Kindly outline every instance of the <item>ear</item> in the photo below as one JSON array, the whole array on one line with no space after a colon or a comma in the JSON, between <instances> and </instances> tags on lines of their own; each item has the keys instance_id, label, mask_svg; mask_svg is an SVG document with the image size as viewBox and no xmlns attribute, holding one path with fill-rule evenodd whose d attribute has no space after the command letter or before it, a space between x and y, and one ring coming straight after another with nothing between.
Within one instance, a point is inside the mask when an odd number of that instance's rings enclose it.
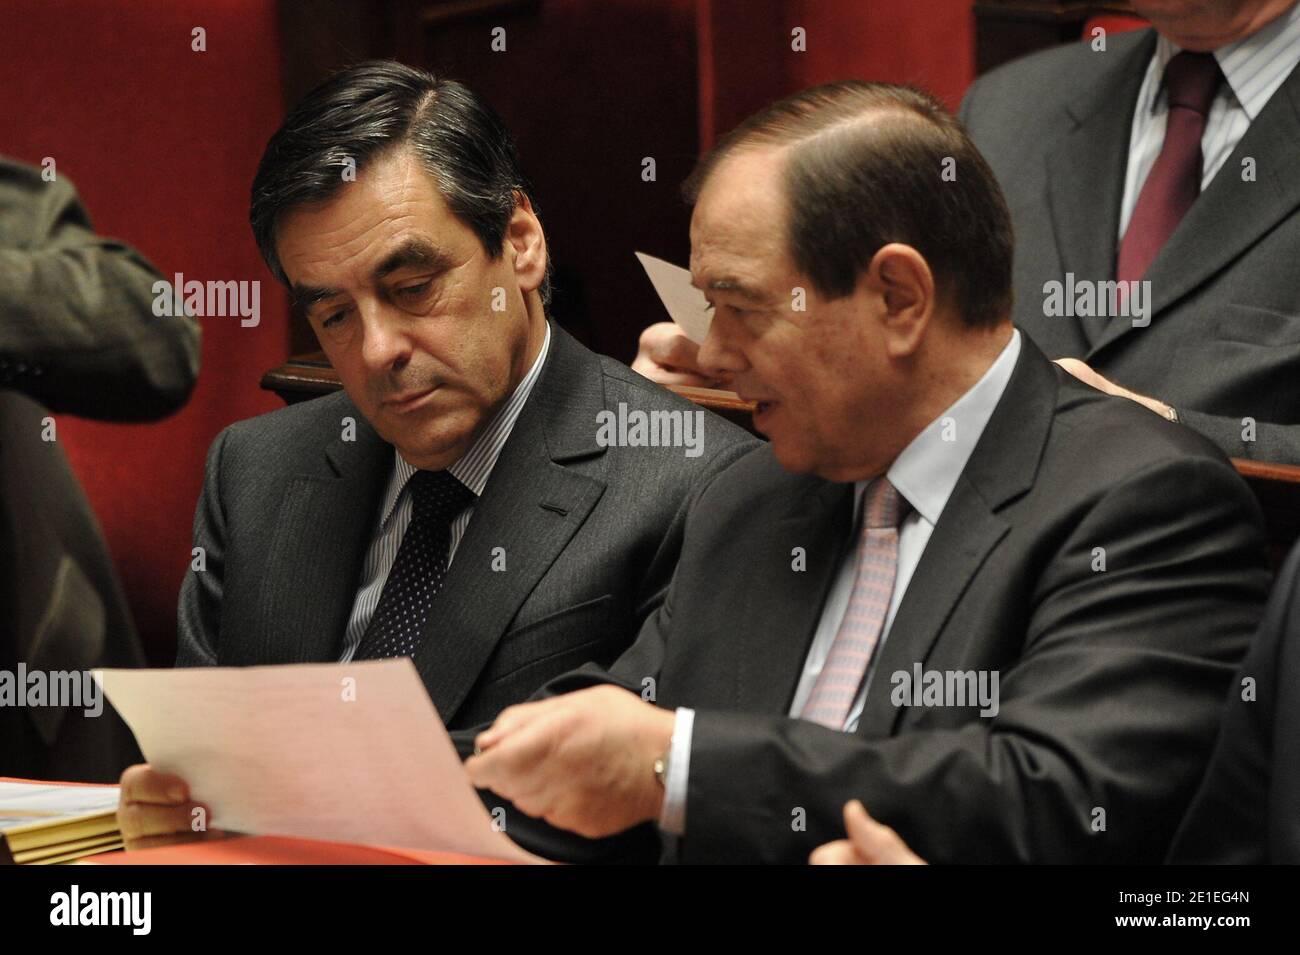
<instances>
[{"instance_id":1,"label":"ear","mask_svg":"<svg viewBox=\"0 0 1300 955\"><path fill-rule=\"evenodd\" d=\"M517 203L506 230L506 249L513 254L513 265L520 287L526 292L537 290L544 280L547 263L547 253L545 236L538 218L534 212L528 197L521 192L516 192Z\"/></svg>"},{"instance_id":2,"label":"ear","mask_svg":"<svg viewBox=\"0 0 1300 955\"><path fill-rule=\"evenodd\" d=\"M876 252L863 275L862 282L869 294L883 305L878 317L884 331L887 351L892 357L901 358L914 354L923 339L936 306L934 278L926 260L914 247L900 243L889 243Z\"/></svg>"}]
</instances>

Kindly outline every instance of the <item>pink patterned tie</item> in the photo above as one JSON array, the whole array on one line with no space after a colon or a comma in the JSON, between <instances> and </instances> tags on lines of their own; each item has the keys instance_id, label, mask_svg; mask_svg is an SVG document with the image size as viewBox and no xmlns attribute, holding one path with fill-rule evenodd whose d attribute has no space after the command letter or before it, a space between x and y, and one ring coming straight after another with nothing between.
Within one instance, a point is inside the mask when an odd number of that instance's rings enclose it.
<instances>
[{"instance_id":1,"label":"pink patterned tie","mask_svg":"<svg viewBox=\"0 0 1300 955\"><path fill-rule=\"evenodd\" d=\"M857 566L854 586L842 621L825 664L800 717L838 730L842 729L856 697L888 612L896 573L898 546L898 528L908 509L907 502L886 478L880 476L866 489L862 525L857 550Z\"/></svg>"}]
</instances>

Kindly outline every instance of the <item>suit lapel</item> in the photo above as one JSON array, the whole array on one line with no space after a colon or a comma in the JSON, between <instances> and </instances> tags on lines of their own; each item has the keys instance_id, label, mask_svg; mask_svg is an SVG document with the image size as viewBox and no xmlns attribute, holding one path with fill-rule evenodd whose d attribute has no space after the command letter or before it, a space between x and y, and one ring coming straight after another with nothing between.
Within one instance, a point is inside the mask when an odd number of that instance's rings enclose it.
<instances>
[{"instance_id":1,"label":"suit lapel","mask_svg":"<svg viewBox=\"0 0 1300 955\"><path fill-rule=\"evenodd\" d=\"M1130 50L1121 54L1103 74L1085 102L1068 104L1066 108L1078 125L1046 157L1049 207L1062 269L1080 280L1096 281L1113 279L1116 261L1118 222L1125 178L1133 112L1146 67L1155 45L1155 32L1151 31ZM1088 341L1093 341L1105 330L1105 318L1076 318ZM1042 289L1020 290L1027 295L1042 295ZM1064 273L1056 279L1065 283Z\"/></svg>"},{"instance_id":2,"label":"suit lapel","mask_svg":"<svg viewBox=\"0 0 1300 955\"><path fill-rule=\"evenodd\" d=\"M256 634L261 646L253 649L253 659L286 662L324 662L338 659L383 492L393 464L393 448L383 441L349 401L339 417L350 415L358 422L355 442L334 438L326 447L320 472L297 475L290 483L280 508L276 532L266 566L268 577L262 591Z\"/></svg>"},{"instance_id":3,"label":"suit lapel","mask_svg":"<svg viewBox=\"0 0 1300 955\"><path fill-rule=\"evenodd\" d=\"M1224 268L1300 205L1300 178L1293 175L1300 134L1300 69L1296 69L1279 87L1204 192L1193 205L1152 264L1145 278L1151 283L1151 320ZM1131 320L1111 320L1103 334L1094 343L1093 354L1134 331ZM1257 178L1255 182L1242 181L1243 158L1254 158Z\"/></svg>"},{"instance_id":4,"label":"suit lapel","mask_svg":"<svg viewBox=\"0 0 1300 955\"><path fill-rule=\"evenodd\" d=\"M795 502L775 527L771 569L727 626L743 638L734 644L741 650L732 672L736 674L735 704L742 712L788 712L830 588L850 541L852 530L853 485L807 478L806 491L795 496ZM791 572L792 547L804 546L808 565L804 572ZM729 616L734 612L732 604L723 603Z\"/></svg>"},{"instance_id":5,"label":"suit lapel","mask_svg":"<svg viewBox=\"0 0 1300 955\"><path fill-rule=\"evenodd\" d=\"M910 673L914 663L924 661L956 604L990 552L1008 531L1008 525L990 512L986 503L963 476L958 482L940 520L930 538L894 620L878 660L873 662L873 678L857 731L868 738L889 736L903 709L891 702L890 674L900 670Z\"/></svg>"},{"instance_id":6,"label":"suit lapel","mask_svg":"<svg viewBox=\"0 0 1300 955\"><path fill-rule=\"evenodd\" d=\"M552 324L552 344L548 362L506 442L459 545L442 591L434 603L422 643L413 660L444 722L452 721L521 606L590 514L606 488L604 480L564 465L577 460L599 458L605 451L595 442L597 413L606 406L599 360ZM505 571L493 570L494 558L505 558Z\"/></svg>"},{"instance_id":7,"label":"suit lapel","mask_svg":"<svg viewBox=\"0 0 1300 955\"><path fill-rule=\"evenodd\" d=\"M894 706L890 698L890 674L925 661L956 606L989 555L1011 528L997 511L1032 487L1056 405L1057 371L1022 332L1021 351L1013 374L933 531L907 589L873 669L874 673L857 732L870 738L891 736L904 709Z\"/></svg>"}]
</instances>

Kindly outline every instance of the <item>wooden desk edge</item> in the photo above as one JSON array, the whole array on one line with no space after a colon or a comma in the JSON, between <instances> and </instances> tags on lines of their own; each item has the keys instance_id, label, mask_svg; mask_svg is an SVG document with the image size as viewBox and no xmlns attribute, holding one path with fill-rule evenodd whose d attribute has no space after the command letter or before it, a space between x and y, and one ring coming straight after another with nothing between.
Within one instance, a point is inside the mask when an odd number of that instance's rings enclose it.
<instances>
[{"instance_id":1,"label":"wooden desk edge","mask_svg":"<svg viewBox=\"0 0 1300 955\"><path fill-rule=\"evenodd\" d=\"M261 379L261 388L277 392L287 403L336 391L340 386L338 376L324 358L323 353L317 352L291 358L282 365L267 372ZM684 386L670 386L669 390L703 407L736 421L748 421L754 409L753 403L744 401L732 391ZM1247 481L1300 485L1300 466L1235 458L1231 458L1232 464Z\"/></svg>"}]
</instances>

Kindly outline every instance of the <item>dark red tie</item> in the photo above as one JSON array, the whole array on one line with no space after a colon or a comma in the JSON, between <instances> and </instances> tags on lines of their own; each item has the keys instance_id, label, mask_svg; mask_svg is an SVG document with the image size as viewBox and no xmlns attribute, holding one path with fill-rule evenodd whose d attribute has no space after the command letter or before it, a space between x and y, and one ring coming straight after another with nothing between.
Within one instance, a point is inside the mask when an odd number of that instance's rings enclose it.
<instances>
[{"instance_id":1,"label":"dark red tie","mask_svg":"<svg viewBox=\"0 0 1300 955\"><path fill-rule=\"evenodd\" d=\"M1161 151L1143 186L1121 243L1115 276L1121 281L1140 280L1200 193L1203 161L1201 143L1207 115L1222 75L1212 53L1180 52L1171 59L1165 68L1164 81L1168 103L1167 124Z\"/></svg>"}]
</instances>

